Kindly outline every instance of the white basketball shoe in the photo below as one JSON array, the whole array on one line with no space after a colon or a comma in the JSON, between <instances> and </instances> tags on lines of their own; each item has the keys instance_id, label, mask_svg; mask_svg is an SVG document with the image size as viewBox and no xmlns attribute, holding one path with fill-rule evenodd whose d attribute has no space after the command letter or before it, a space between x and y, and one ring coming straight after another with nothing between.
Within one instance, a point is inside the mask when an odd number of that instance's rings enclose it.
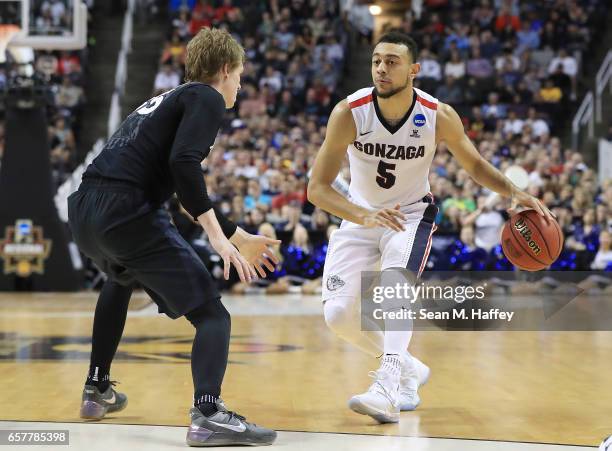
<instances>
[{"instance_id":1,"label":"white basketball shoe","mask_svg":"<svg viewBox=\"0 0 612 451\"><path fill-rule=\"evenodd\" d=\"M380 423L398 423L400 417L399 400L400 388L399 377L393 375L386 371L380 369L376 371L369 372L369 376L375 379L374 383L370 386L367 392L352 397L348 403L349 408L357 413L370 416Z\"/></svg>"},{"instance_id":2,"label":"white basketball shoe","mask_svg":"<svg viewBox=\"0 0 612 451\"><path fill-rule=\"evenodd\" d=\"M418 393L418 388L422 385L426 384L430 376L430 368L415 357L406 352L402 357L402 363L400 379L400 385L399 406L401 411L412 411L416 409L420 403L420 397Z\"/></svg>"}]
</instances>

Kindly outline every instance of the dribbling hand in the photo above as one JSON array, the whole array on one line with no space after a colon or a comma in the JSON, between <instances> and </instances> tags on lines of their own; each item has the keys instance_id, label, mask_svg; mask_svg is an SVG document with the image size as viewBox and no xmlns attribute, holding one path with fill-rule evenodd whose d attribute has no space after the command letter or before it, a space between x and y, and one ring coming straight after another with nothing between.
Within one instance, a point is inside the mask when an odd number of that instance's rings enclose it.
<instances>
[{"instance_id":1,"label":"dribbling hand","mask_svg":"<svg viewBox=\"0 0 612 451\"><path fill-rule=\"evenodd\" d=\"M508 211L510 215L512 215L518 212L518 207L520 206L533 209L548 222L550 220L554 220L555 216L544 204L543 202L531 195L523 191L517 190L512 193L511 200L511 205Z\"/></svg>"}]
</instances>

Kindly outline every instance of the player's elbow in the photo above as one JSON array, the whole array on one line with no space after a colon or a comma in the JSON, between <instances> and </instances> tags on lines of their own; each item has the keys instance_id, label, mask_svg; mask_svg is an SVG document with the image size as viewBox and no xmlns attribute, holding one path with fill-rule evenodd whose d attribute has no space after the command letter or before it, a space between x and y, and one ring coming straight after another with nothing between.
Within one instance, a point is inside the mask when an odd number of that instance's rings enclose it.
<instances>
[{"instance_id":1,"label":"player's elbow","mask_svg":"<svg viewBox=\"0 0 612 451\"><path fill-rule=\"evenodd\" d=\"M316 206L320 206L321 192L321 183L311 180L310 180L307 186L307 198L309 202Z\"/></svg>"}]
</instances>

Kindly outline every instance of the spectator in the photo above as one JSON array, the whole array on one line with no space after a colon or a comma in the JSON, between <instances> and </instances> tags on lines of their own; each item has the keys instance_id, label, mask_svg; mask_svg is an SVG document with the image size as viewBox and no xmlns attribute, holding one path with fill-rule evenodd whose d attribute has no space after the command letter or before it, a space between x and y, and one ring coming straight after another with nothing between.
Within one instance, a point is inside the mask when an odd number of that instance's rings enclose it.
<instances>
[{"instance_id":1,"label":"spectator","mask_svg":"<svg viewBox=\"0 0 612 451\"><path fill-rule=\"evenodd\" d=\"M176 31L172 36L170 41L165 44L160 60L161 64L177 64L183 66L184 62L186 48L185 44L181 40L179 35Z\"/></svg>"},{"instance_id":2,"label":"spectator","mask_svg":"<svg viewBox=\"0 0 612 451\"><path fill-rule=\"evenodd\" d=\"M548 69L548 73L552 74L556 71L558 66L561 65L564 73L570 78L574 78L577 73L577 63L575 58L568 55L566 50L563 48L561 48L558 53L556 57L551 60Z\"/></svg>"},{"instance_id":3,"label":"spectator","mask_svg":"<svg viewBox=\"0 0 612 451\"><path fill-rule=\"evenodd\" d=\"M296 191L296 185L294 181L287 180L281 184L281 193L276 196L272 199L272 208L276 209L280 209L286 205L293 204L301 206L304 201L304 194Z\"/></svg>"},{"instance_id":4,"label":"spectator","mask_svg":"<svg viewBox=\"0 0 612 451\"><path fill-rule=\"evenodd\" d=\"M478 196L478 208L467 216L462 221L462 227L474 226L474 242L476 246L483 249L487 252L491 251L500 241L501 229L505 221L503 216L497 211L492 208L490 202L486 196Z\"/></svg>"},{"instance_id":5,"label":"spectator","mask_svg":"<svg viewBox=\"0 0 612 451\"><path fill-rule=\"evenodd\" d=\"M599 247L594 259L591 265L591 269L598 270L612 270L612 250L611 243L612 245L611 233L608 231L601 231L599 238Z\"/></svg>"},{"instance_id":6,"label":"spectator","mask_svg":"<svg viewBox=\"0 0 612 451\"><path fill-rule=\"evenodd\" d=\"M540 38L538 32L532 28L530 22L524 21L521 30L517 32L517 36L518 46L515 52L518 55L520 55L527 50L534 50L540 47Z\"/></svg>"},{"instance_id":7,"label":"spectator","mask_svg":"<svg viewBox=\"0 0 612 451\"><path fill-rule=\"evenodd\" d=\"M295 37L294 33L289 30L289 22L282 22L279 26L279 30L275 34L276 39L278 40L279 46L283 51L287 51L289 47L293 44Z\"/></svg>"},{"instance_id":8,"label":"spectator","mask_svg":"<svg viewBox=\"0 0 612 451\"><path fill-rule=\"evenodd\" d=\"M495 28L497 32L501 32L509 26L516 32L519 31L521 25L519 17L511 12L511 10L504 4L501 9L496 19L495 24Z\"/></svg>"},{"instance_id":9,"label":"spectator","mask_svg":"<svg viewBox=\"0 0 612 451\"><path fill-rule=\"evenodd\" d=\"M489 0L481 0L478 7L475 8L472 12L472 21L476 23L481 29L488 29L492 27L493 21L495 18L495 11L491 8Z\"/></svg>"},{"instance_id":10,"label":"spectator","mask_svg":"<svg viewBox=\"0 0 612 451\"><path fill-rule=\"evenodd\" d=\"M283 83L282 76L280 72L275 70L272 66L267 66L265 70L265 75L260 79L259 86L260 89L266 86L270 88L273 93L278 93L282 89Z\"/></svg>"},{"instance_id":11,"label":"spectator","mask_svg":"<svg viewBox=\"0 0 612 451\"><path fill-rule=\"evenodd\" d=\"M515 112L511 110L508 114L508 118L504 122L503 130L504 134L510 138L521 134L525 123L522 119L518 118Z\"/></svg>"},{"instance_id":12,"label":"spectator","mask_svg":"<svg viewBox=\"0 0 612 451\"><path fill-rule=\"evenodd\" d=\"M262 207L268 210L272 202L272 198L268 195L262 193L260 185L258 181L254 179L248 180L248 194L244 198L244 210L248 212L252 210L257 207Z\"/></svg>"},{"instance_id":13,"label":"spectator","mask_svg":"<svg viewBox=\"0 0 612 451\"><path fill-rule=\"evenodd\" d=\"M550 104L559 104L563 96L561 89L555 85L551 79L546 79L544 86L540 89L539 96L542 102Z\"/></svg>"},{"instance_id":14,"label":"spectator","mask_svg":"<svg viewBox=\"0 0 612 451\"><path fill-rule=\"evenodd\" d=\"M435 97L439 99L440 101L451 104L459 104L463 102L463 96L461 88L451 75L445 78L445 83L437 88L435 92Z\"/></svg>"},{"instance_id":15,"label":"spectator","mask_svg":"<svg viewBox=\"0 0 612 451\"><path fill-rule=\"evenodd\" d=\"M507 106L499 103L499 96L496 92L491 92L488 97L488 102L482 106L482 111L485 118L493 118L497 119L506 117Z\"/></svg>"},{"instance_id":16,"label":"spectator","mask_svg":"<svg viewBox=\"0 0 612 451\"><path fill-rule=\"evenodd\" d=\"M492 59L496 57L501 51L501 47L497 39L490 30L484 30L481 34L480 41L480 45L472 46L478 48L482 57L488 59Z\"/></svg>"},{"instance_id":17,"label":"spectator","mask_svg":"<svg viewBox=\"0 0 612 451\"><path fill-rule=\"evenodd\" d=\"M445 68L444 70L445 76L449 76L455 79L461 79L465 76L466 72L466 68L465 63L461 58L459 52L455 51L451 53L451 59L445 64Z\"/></svg>"},{"instance_id":18,"label":"spectator","mask_svg":"<svg viewBox=\"0 0 612 451\"><path fill-rule=\"evenodd\" d=\"M76 53L70 53L72 52L61 52L61 56L58 62L58 75L77 75L81 73L82 69L79 57Z\"/></svg>"},{"instance_id":19,"label":"spectator","mask_svg":"<svg viewBox=\"0 0 612 451\"><path fill-rule=\"evenodd\" d=\"M42 4L41 8L41 12L45 15L49 11L52 21L53 27L60 27L63 23L65 19L66 11L66 6L63 1L59 0L45 0Z\"/></svg>"},{"instance_id":20,"label":"spectator","mask_svg":"<svg viewBox=\"0 0 612 451\"><path fill-rule=\"evenodd\" d=\"M526 121L525 120L525 125L531 127L532 136L535 137L540 138L544 136L549 136L550 132L548 124L538 115L537 111L534 107L530 107L528 111L528 117Z\"/></svg>"},{"instance_id":21,"label":"spectator","mask_svg":"<svg viewBox=\"0 0 612 451\"><path fill-rule=\"evenodd\" d=\"M417 76L417 79L421 80L424 85L424 90L431 90L435 84L442 79L442 72L441 67L435 56L430 53L428 49L423 49L420 54L419 62L421 66L421 69Z\"/></svg>"},{"instance_id":22,"label":"spectator","mask_svg":"<svg viewBox=\"0 0 612 451\"><path fill-rule=\"evenodd\" d=\"M557 56L550 61L548 69L548 74L555 74L558 80L561 72L570 78L571 84L571 91L569 95L570 98L575 99L576 95L576 86L577 64L576 59L573 57L568 55L566 50L562 48L559 51ZM563 80L564 87L567 83ZM563 68L559 72L559 66ZM563 87L559 87L563 90Z\"/></svg>"},{"instance_id":23,"label":"spectator","mask_svg":"<svg viewBox=\"0 0 612 451\"><path fill-rule=\"evenodd\" d=\"M504 51L503 55L501 55L496 59L495 68L499 73L509 66L511 70L519 71L520 67L520 59L515 55L508 49Z\"/></svg>"},{"instance_id":24,"label":"spectator","mask_svg":"<svg viewBox=\"0 0 612 451\"><path fill-rule=\"evenodd\" d=\"M67 76L63 78L62 85L57 90L55 101L56 105L62 114L66 116L77 115L78 113L77 109L81 106L84 101L84 96L83 89L79 86L73 83L71 79Z\"/></svg>"},{"instance_id":25,"label":"spectator","mask_svg":"<svg viewBox=\"0 0 612 451\"><path fill-rule=\"evenodd\" d=\"M241 94L242 99L240 100L239 107L240 117L247 118L260 115L265 114L266 110L266 104L265 100L262 96L257 94L254 86L249 84L244 86L243 90L244 94Z\"/></svg>"},{"instance_id":26,"label":"spectator","mask_svg":"<svg viewBox=\"0 0 612 451\"><path fill-rule=\"evenodd\" d=\"M156 74L154 85L154 94L155 96L172 89L176 88L181 82L181 77L178 71L170 64L166 62L162 67L160 71Z\"/></svg>"},{"instance_id":27,"label":"spectator","mask_svg":"<svg viewBox=\"0 0 612 451\"><path fill-rule=\"evenodd\" d=\"M47 82L51 82L58 75L59 71L59 62L57 57L51 52L45 52L41 54L36 58L35 68L37 72L41 73Z\"/></svg>"},{"instance_id":28,"label":"spectator","mask_svg":"<svg viewBox=\"0 0 612 451\"><path fill-rule=\"evenodd\" d=\"M468 61L466 67L466 71L468 75L477 79L484 79L492 77L494 73L494 69L489 59L485 58L480 55L480 50L477 46L472 49L472 56Z\"/></svg>"},{"instance_id":29,"label":"spectator","mask_svg":"<svg viewBox=\"0 0 612 451\"><path fill-rule=\"evenodd\" d=\"M202 27L211 27L215 16L215 12L213 7L208 0L199 0L195 7L192 10L191 19L189 25L189 33L194 36ZM182 31L180 26L178 36L181 37Z\"/></svg>"}]
</instances>

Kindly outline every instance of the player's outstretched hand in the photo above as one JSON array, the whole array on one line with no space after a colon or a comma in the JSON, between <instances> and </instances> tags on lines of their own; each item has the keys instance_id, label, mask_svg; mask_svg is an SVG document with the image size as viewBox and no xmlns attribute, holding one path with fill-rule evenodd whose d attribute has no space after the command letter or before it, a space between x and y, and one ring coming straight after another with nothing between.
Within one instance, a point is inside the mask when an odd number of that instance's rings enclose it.
<instances>
[{"instance_id":1,"label":"player's outstretched hand","mask_svg":"<svg viewBox=\"0 0 612 451\"><path fill-rule=\"evenodd\" d=\"M230 265L234 265L238 273L240 280L245 283L249 283L257 276L253 267L230 241L226 237L221 237L217 239L210 239L210 242L213 247L221 257L224 263L224 276L225 280L229 280L230 269Z\"/></svg>"},{"instance_id":2,"label":"player's outstretched hand","mask_svg":"<svg viewBox=\"0 0 612 451\"><path fill-rule=\"evenodd\" d=\"M554 214L545 206L543 202L531 195L523 191L517 190L512 193L511 201L511 205L508 211L511 215L518 212L518 207L521 206L533 209L539 214L548 222L549 219L554 221Z\"/></svg>"},{"instance_id":3,"label":"player's outstretched hand","mask_svg":"<svg viewBox=\"0 0 612 451\"><path fill-rule=\"evenodd\" d=\"M281 243L281 241L263 236L249 234L238 246L241 254L250 264L254 266L261 277L266 277L265 266L270 272L274 272L276 266L279 262L271 246L277 245Z\"/></svg>"},{"instance_id":4,"label":"player's outstretched hand","mask_svg":"<svg viewBox=\"0 0 612 451\"><path fill-rule=\"evenodd\" d=\"M405 230L401 221L405 221L405 215L399 210L401 205L397 204L394 208L386 208L371 212L370 214L365 217L363 225L368 228L381 227L386 227L395 231L401 231Z\"/></svg>"}]
</instances>

